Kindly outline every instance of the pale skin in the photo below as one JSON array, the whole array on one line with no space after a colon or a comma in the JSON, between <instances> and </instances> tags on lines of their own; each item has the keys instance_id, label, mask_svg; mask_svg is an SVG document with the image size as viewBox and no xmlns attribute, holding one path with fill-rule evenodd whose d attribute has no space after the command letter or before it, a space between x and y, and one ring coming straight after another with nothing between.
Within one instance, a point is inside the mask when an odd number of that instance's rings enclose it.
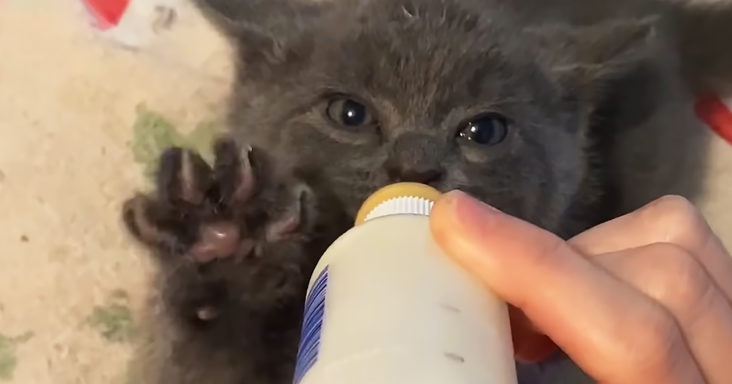
<instances>
[{"instance_id":1,"label":"pale skin","mask_svg":"<svg viewBox=\"0 0 732 384\"><path fill-rule=\"evenodd\" d=\"M634 212L603 224L565 241L528 223L502 213L460 192L451 192L436 202L431 221L434 236L448 254L472 272L512 306L512 328L517 358L529 361L541 360L559 347L600 384L639 384L652 383L681 384L705 383L714 384L732 383L732 258L696 208L684 198L673 196L664 197Z\"/></svg>"}]
</instances>

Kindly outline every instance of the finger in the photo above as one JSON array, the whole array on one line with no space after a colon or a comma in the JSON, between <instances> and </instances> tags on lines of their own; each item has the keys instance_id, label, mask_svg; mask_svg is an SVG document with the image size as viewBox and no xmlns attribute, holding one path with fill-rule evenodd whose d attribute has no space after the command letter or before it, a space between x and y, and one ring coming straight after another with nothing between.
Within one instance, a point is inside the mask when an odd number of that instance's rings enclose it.
<instances>
[{"instance_id":1,"label":"finger","mask_svg":"<svg viewBox=\"0 0 732 384\"><path fill-rule=\"evenodd\" d=\"M577 253L559 238L530 224L499 212L459 192L451 192L436 202L431 218L432 231L437 241L447 254L473 272L500 296L520 309L566 353L589 374L601 382L614 383L657 382L662 383L702 383L702 376L687 348L674 319L650 299Z\"/></svg>"},{"instance_id":2,"label":"finger","mask_svg":"<svg viewBox=\"0 0 732 384\"><path fill-rule=\"evenodd\" d=\"M659 303L670 311L676 319L692 353L705 376L710 383L732 383L732 365L729 360L732 355L732 308L710 276L698 260L684 249L671 244L658 243L652 245L625 251L601 255L592 258L621 279L627 282Z\"/></svg>"},{"instance_id":3,"label":"finger","mask_svg":"<svg viewBox=\"0 0 732 384\"><path fill-rule=\"evenodd\" d=\"M635 248L654 243L672 243L684 248L697 257L727 298L732 302L732 259L699 211L686 199L676 196L666 196L636 211L600 225L581 234L568 242L583 254L599 254L615 252L626 249Z\"/></svg>"}]
</instances>

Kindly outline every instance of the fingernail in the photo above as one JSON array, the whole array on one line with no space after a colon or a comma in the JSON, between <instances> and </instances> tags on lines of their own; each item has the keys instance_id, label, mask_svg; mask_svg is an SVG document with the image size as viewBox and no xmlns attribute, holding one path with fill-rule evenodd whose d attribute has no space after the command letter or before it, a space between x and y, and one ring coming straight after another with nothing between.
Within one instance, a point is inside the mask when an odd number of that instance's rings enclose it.
<instances>
[{"instance_id":1,"label":"fingernail","mask_svg":"<svg viewBox=\"0 0 732 384\"><path fill-rule=\"evenodd\" d=\"M466 225L483 225L494 216L501 213L501 211L492 206L482 202L461 191L449 192L447 197L453 207L453 211L460 223Z\"/></svg>"}]
</instances>

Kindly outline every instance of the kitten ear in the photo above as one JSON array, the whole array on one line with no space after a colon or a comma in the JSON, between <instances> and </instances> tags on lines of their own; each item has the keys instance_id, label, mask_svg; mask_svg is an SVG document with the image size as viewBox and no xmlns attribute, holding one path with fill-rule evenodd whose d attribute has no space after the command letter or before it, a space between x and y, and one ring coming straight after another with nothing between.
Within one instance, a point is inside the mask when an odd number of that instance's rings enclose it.
<instances>
[{"instance_id":1,"label":"kitten ear","mask_svg":"<svg viewBox=\"0 0 732 384\"><path fill-rule=\"evenodd\" d=\"M192 0L207 18L241 48L252 53L257 52L268 56L275 55L281 55L283 48L289 40L300 36L309 23L318 15L323 7L323 1L301 0Z\"/></svg>"},{"instance_id":2,"label":"kitten ear","mask_svg":"<svg viewBox=\"0 0 732 384\"><path fill-rule=\"evenodd\" d=\"M572 92L594 92L596 87L601 87L604 82L619 78L632 71L645 61L657 54L656 33L658 18L651 17L638 20L618 20L580 27L554 25L538 27L528 31L536 45L538 57L538 62L548 66L552 77L556 79L562 89Z\"/></svg>"}]
</instances>

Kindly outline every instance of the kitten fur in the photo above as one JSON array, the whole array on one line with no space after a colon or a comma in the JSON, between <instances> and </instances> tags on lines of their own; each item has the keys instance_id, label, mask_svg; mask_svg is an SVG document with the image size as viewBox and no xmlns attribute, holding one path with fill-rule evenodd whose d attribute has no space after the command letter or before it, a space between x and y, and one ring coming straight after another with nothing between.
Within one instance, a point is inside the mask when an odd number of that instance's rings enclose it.
<instances>
[{"instance_id":1,"label":"kitten fur","mask_svg":"<svg viewBox=\"0 0 732 384\"><path fill-rule=\"evenodd\" d=\"M702 4L665 0L197 0L201 9L237 49L238 78L232 85L230 134L216 145L216 163L211 167L193 152L173 147L161 158L157 194L136 196L125 204L124 218L132 234L150 248L159 267L157 295L151 312L149 341L141 347L138 359L148 383L276 384L291 383L306 282L315 263L329 243L349 227L360 203L377 188L396 181L422 181L445 191L459 188L509 213L566 237L669 193L694 198L704 175L705 134L693 115L693 95L732 83L732 55L725 38L732 35L732 3ZM504 139L486 146L459 137L465 123L488 113L501 115L507 129ZM355 128L333 121L331 111L349 98L369 110L369 123ZM543 380L522 371L522 383L537 383Z\"/></svg>"}]
</instances>

